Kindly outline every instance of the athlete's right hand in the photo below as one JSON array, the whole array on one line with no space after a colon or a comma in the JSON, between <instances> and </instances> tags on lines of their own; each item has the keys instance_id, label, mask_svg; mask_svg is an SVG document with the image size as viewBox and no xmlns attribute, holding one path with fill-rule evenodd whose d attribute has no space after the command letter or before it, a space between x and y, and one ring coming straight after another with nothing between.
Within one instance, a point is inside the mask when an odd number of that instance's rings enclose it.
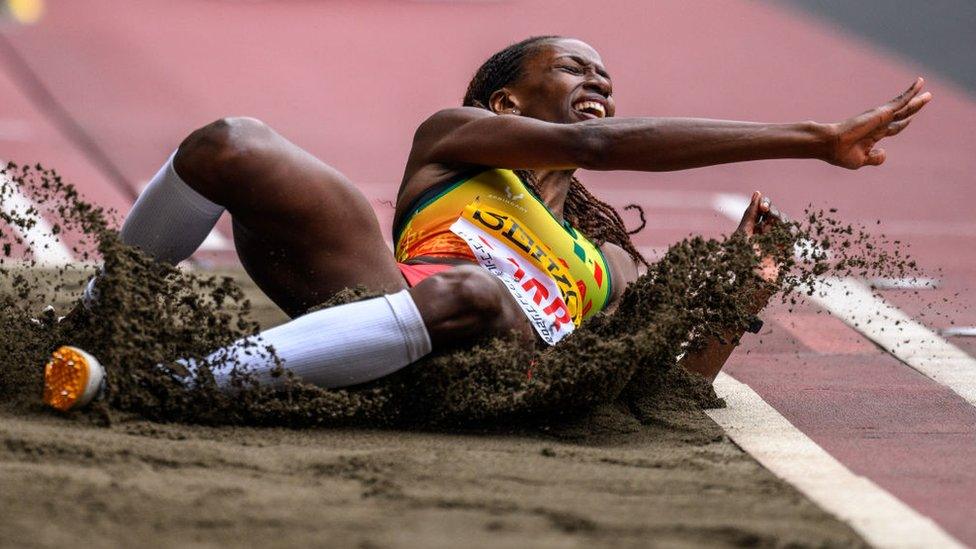
<instances>
[{"instance_id":1,"label":"athlete's right hand","mask_svg":"<svg viewBox=\"0 0 976 549\"><path fill-rule=\"evenodd\" d=\"M755 191L736 231L743 234L748 238L766 233L779 223L788 223L786 217L773 205L768 197L764 197L760 191ZM780 270L779 265L773 257L764 253L755 245L756 252L759 257L759 266L756 274L766 282L775 283L779 278Z\"/></svg>"}]
</instances>

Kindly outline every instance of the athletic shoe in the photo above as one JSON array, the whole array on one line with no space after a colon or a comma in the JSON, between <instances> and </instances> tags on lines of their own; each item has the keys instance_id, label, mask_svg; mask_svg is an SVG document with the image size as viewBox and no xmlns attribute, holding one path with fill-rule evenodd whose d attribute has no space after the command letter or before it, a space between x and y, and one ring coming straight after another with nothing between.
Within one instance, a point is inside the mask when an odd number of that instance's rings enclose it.
<instances>
[{"instance_id":1,"label":"athletic shoe","mask_svg":"<svg viewBox=\"0 0 976 549\"><path fill-rule=\"evenodd\" d=\"M103 388L105 377L104 369L95 357L76 347L62 346L53 353L51 359L45 366L43 399L45 403L61 411L65 411L82 407L89 403Z\"/></svg>"}]
</instances>

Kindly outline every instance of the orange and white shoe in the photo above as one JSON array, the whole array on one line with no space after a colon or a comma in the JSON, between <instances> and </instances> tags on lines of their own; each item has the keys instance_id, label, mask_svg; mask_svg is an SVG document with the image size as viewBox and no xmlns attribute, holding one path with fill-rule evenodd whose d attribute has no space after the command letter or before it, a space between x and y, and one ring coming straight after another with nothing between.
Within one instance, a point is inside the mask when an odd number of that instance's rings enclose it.
<instances>
[{"instance_id":1,"label":"orange and white shoe","mask_svg":"<svg viewBox=\"0 0 976 549\"><path fill-rule=\"evenodd\" d=\"M79 348L68 346L62 346L55 351L45 367L43 401L61 412L86 406L102 389L105 377L104 369L96 358Z\"/></svg>"}]
</instances>

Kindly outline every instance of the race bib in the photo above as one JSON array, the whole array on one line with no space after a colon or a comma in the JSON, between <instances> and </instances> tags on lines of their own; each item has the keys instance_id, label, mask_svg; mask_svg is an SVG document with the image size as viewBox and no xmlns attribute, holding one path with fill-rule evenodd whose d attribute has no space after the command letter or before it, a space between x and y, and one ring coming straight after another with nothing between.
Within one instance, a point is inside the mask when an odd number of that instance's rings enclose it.
<instances>
[{"instance_id":1,"label":"race bib","mask_svg":"<svg viewBox=\"0 0 976 549\"><path fill-rule=\"evenodd\" d=\"M516 218L475 202L464 209L461 216L451 227L451 231L466 242L481 266L500 279L516 301L538 334L546 343L553 345L575 329L582 320L578 285L566 269L527 228L521 226Z\"/></svg>"}]
</instances>

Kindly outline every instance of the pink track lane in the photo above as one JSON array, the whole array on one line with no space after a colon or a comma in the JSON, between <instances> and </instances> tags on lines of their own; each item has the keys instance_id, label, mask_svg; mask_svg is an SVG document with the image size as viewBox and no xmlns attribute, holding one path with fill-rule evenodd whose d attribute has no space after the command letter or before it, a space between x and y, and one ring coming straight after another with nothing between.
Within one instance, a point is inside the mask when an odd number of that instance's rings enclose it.
<instances>
[{"instance_id":1,"label":"pink track lane","mask_svg":"<svg viewBox=\"0 0 976 549\"><path fill-rule=\"evenodd\" d=\"M94 164L69 141L29 99L25 91L19 87L7 67L0 63L0 122L8 131L0 131L0 161L33 165L39 163L46 168L54 168L69 182L75 183L80 192L101 206L121 212L127 211L130 206L128 199L105 181ZM62 234L62 240L70 248L78 242L77 234Z\"/></svg>"},{"instance_id":2,"label":"pink track lane","mask_svg":"<svg viewBox=\"0 0 976 549\"><path fill-rule=\"evenodd\" d=\"M40 25L1 29L51 90L134 185L147 179L189 130L223 115L249 115L264 119L284 135L340 169L364 187L387 231L393 211L379 201L394 198L415 127L432 111L457 104L474 69L495 49L531 34L558 33L581 37L599 49L612 75L619 116L664 115L783 121L836 120L879 104L899 92L924 70L884 55L848 35L774 6L743 0L708 2L621 0L603 4L598 24L578 12L593 3L547 1L494 3L395 2L388 0L245 3L143 0L70 2L53 2ZM972 469L976 423L973 409L948 391L857 339L837 341L845 327L795 318L800 337L777 325L734 356L730 369L846 465L888 489L968 543L976 545L976 530L966 512L976 507ZM845 220L883 220L914 246L927 269L942 268L946 289L973 288L976 252L971 231L976 195L976 103L947 83L928 78L936 99L905 133L886 144L889 160L883 168L849 172L812 161L769 161L671 173L585 173L582 178L618 206L633 201L649 207L649 229L636 237L641 246L664 246L694 231L714 235L735 227L701 202L702 193L767 191L786 212L799 213L807 203L837 207ZM119 201L97 173L60 137L47 131L13 153L60 167L100 201ZM969 292L938 308L947 322L975 323L976 296ZM689 191L687 208L658 208L648 190ZM893 294L894 302L911 311L913 301ZM30 124L50 128L35 113ZM0 86L0 98L18 94ZM827 326L817 337L806 333Z\"/></svg>"},{"instance_id":3,"label":"pink track lane","mask_svg":"<svg viewBox=\"0 0 976 549\"><path fill-rule=\"evenodd\" d=\"M787 353L771 352L770 344L792 332L833 332L841 335L845 329L841 322L826 315L791 315L794 325L788 332L776 325L760 337L764 340L760 347L756 338L745 343L727 368L729 373L752 388L797 427L854 472L869 478L921 513L932 518L960 540L971 545L976 538L976 524L972 520L972 511L976 506L976 472L971 466L976 460L976 408L942 386L908 368L889 355L860 341L861 354L853 354L848 346L837 353L795 351Z\"/></svg>"}]
</instances>

